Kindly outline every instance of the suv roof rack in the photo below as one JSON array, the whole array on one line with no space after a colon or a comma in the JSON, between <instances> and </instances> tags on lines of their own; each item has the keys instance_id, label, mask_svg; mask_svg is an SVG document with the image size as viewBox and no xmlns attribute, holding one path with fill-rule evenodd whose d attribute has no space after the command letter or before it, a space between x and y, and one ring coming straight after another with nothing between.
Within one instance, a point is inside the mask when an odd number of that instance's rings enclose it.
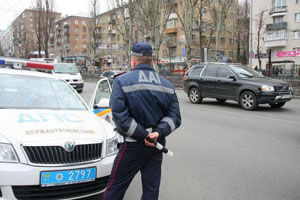
<instances>
[{"instance_id":1,"label":"suv roof rack","mask_svg":"<svg viewBox=\"0 0 300 200\"><path fill-rule=\"evenodd\" d=\"M27 69L44 70L53 70L55 65L46 63L32 61L27 59L23 59L8 57L0 57L0 65L6 65L10 66L15 69Z\"/></svg>"}]
</instances>

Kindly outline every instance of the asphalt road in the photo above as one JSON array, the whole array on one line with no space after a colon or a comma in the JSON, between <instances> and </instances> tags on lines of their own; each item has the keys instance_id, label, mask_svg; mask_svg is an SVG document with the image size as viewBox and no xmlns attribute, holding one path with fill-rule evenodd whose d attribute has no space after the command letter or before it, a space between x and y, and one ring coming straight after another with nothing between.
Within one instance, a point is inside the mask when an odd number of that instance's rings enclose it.
<instances>
[{"instance_id":1,"label":"asphalt road","mask_svg":"<svg viewBox=\"0 0 300 200\"><path fill-rule=\"evenodd\" d=\"M172 158L164 156L162 181L160 195L160 200L300 200L300 100L293 100L280 109L274 109L264 104L256 111L247 111L241 110L237 103L232 101L222 104L217 103L214 99L204 99L203 103L198 105L191 104L183 90L177 90L182 117L182 126L168 137L167 145L176 155ZM138 174L128 189L124 200L133 200L140 199L142 191L140 177ZM88 102L96 83L86 83L82 96ZM99 197L88 198L88 200L99 199Z\"/></svg>"}]
</instances>

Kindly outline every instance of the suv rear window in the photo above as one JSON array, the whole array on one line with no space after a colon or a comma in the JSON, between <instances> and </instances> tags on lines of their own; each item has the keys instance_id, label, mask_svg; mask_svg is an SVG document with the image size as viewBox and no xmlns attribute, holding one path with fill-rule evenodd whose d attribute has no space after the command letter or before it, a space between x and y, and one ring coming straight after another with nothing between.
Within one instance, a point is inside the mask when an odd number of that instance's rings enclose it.
<instances>
[{"instance_id":1,"label":"suv rear window","mask_svg":"<svg viewBox=\"0 0 300 200\"><path fill-rule=\"evenodd\" d=\"M189 76L200 76L201 73L204 67L205 66L198 66L196 67L189 72Z\"/></svg>"},{"instance_id":2,"label":"suv rear window","mask_svg":"<svg viewBox=\"0 0 300 200\"><path fill-rule=\"evenodd\" d=\"M212 66L207 66L204 73L204 76L211 77L216 77L217 75L217 66L214 66L210 65Z\"/></svg>"}]
</instances>

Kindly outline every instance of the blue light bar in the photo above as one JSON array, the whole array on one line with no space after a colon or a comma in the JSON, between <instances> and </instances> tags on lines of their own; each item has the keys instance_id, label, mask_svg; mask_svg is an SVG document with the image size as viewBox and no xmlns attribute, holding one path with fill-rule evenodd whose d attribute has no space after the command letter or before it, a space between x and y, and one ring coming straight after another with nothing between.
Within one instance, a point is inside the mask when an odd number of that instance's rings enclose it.
<instances>
[{"instance_id":1,"label":"blue light bar","mask_svg":"<svg viewBox=\"0 0 300 200\"><path fill-rule=\"evenodd\" d=\"M0 64L3 65L5 64L5 60L1 59L0 60Z\"/></svg>"}]
</instances>

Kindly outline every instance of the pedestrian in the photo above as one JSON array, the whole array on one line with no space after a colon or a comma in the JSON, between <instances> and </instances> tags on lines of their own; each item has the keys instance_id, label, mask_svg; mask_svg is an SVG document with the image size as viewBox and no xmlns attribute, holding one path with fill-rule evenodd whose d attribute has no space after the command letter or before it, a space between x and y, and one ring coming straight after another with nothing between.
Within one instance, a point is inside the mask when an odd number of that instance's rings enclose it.
<instances>
[{"instance_id":1,"label":"pedestrian","mask_svg":"<svg viewBox=\"0 0 300 200\"><path fill-rule=\"evenodd\" d=\"M279 71L279 67L277 66L275 71L276 75L276 79L278 77Z\"/></svg>"},{"instance_id":2,"label":"pedestrian","mask_svg":"<svg viewBox=\"0 0 300 200\"><path fill-rule=\"evenodd\" d=\"M157 200L159 196L159 191L161 176L162 152L156 149L153 144L145 140L148 136L165 146L165 138L181 125L181 118L177 96L173 85L162 76L156 73L152 66L153 62L152 57L153 50L150 44L143 42L133 44L131 58L132 70L118 77L114 81L114 86L110 100L110 104L114 121L118 132L124 137L124 143L120 144L119 151L115 159L109 181L104 196L104 200L122 200L126 191L135 175L140 171L141 175L143 192L141 200Z\"/></svg>"},{"instance_id":3,"label":"pedestrian","mask_svg":"<svg viewBox=\"0 0 300 200\"><path fill-rule=\"evenodd\" d=\"M256 70L254 71L258 71L258 66L256 65L254 69Z\"/></svg>"}]
</instances>

